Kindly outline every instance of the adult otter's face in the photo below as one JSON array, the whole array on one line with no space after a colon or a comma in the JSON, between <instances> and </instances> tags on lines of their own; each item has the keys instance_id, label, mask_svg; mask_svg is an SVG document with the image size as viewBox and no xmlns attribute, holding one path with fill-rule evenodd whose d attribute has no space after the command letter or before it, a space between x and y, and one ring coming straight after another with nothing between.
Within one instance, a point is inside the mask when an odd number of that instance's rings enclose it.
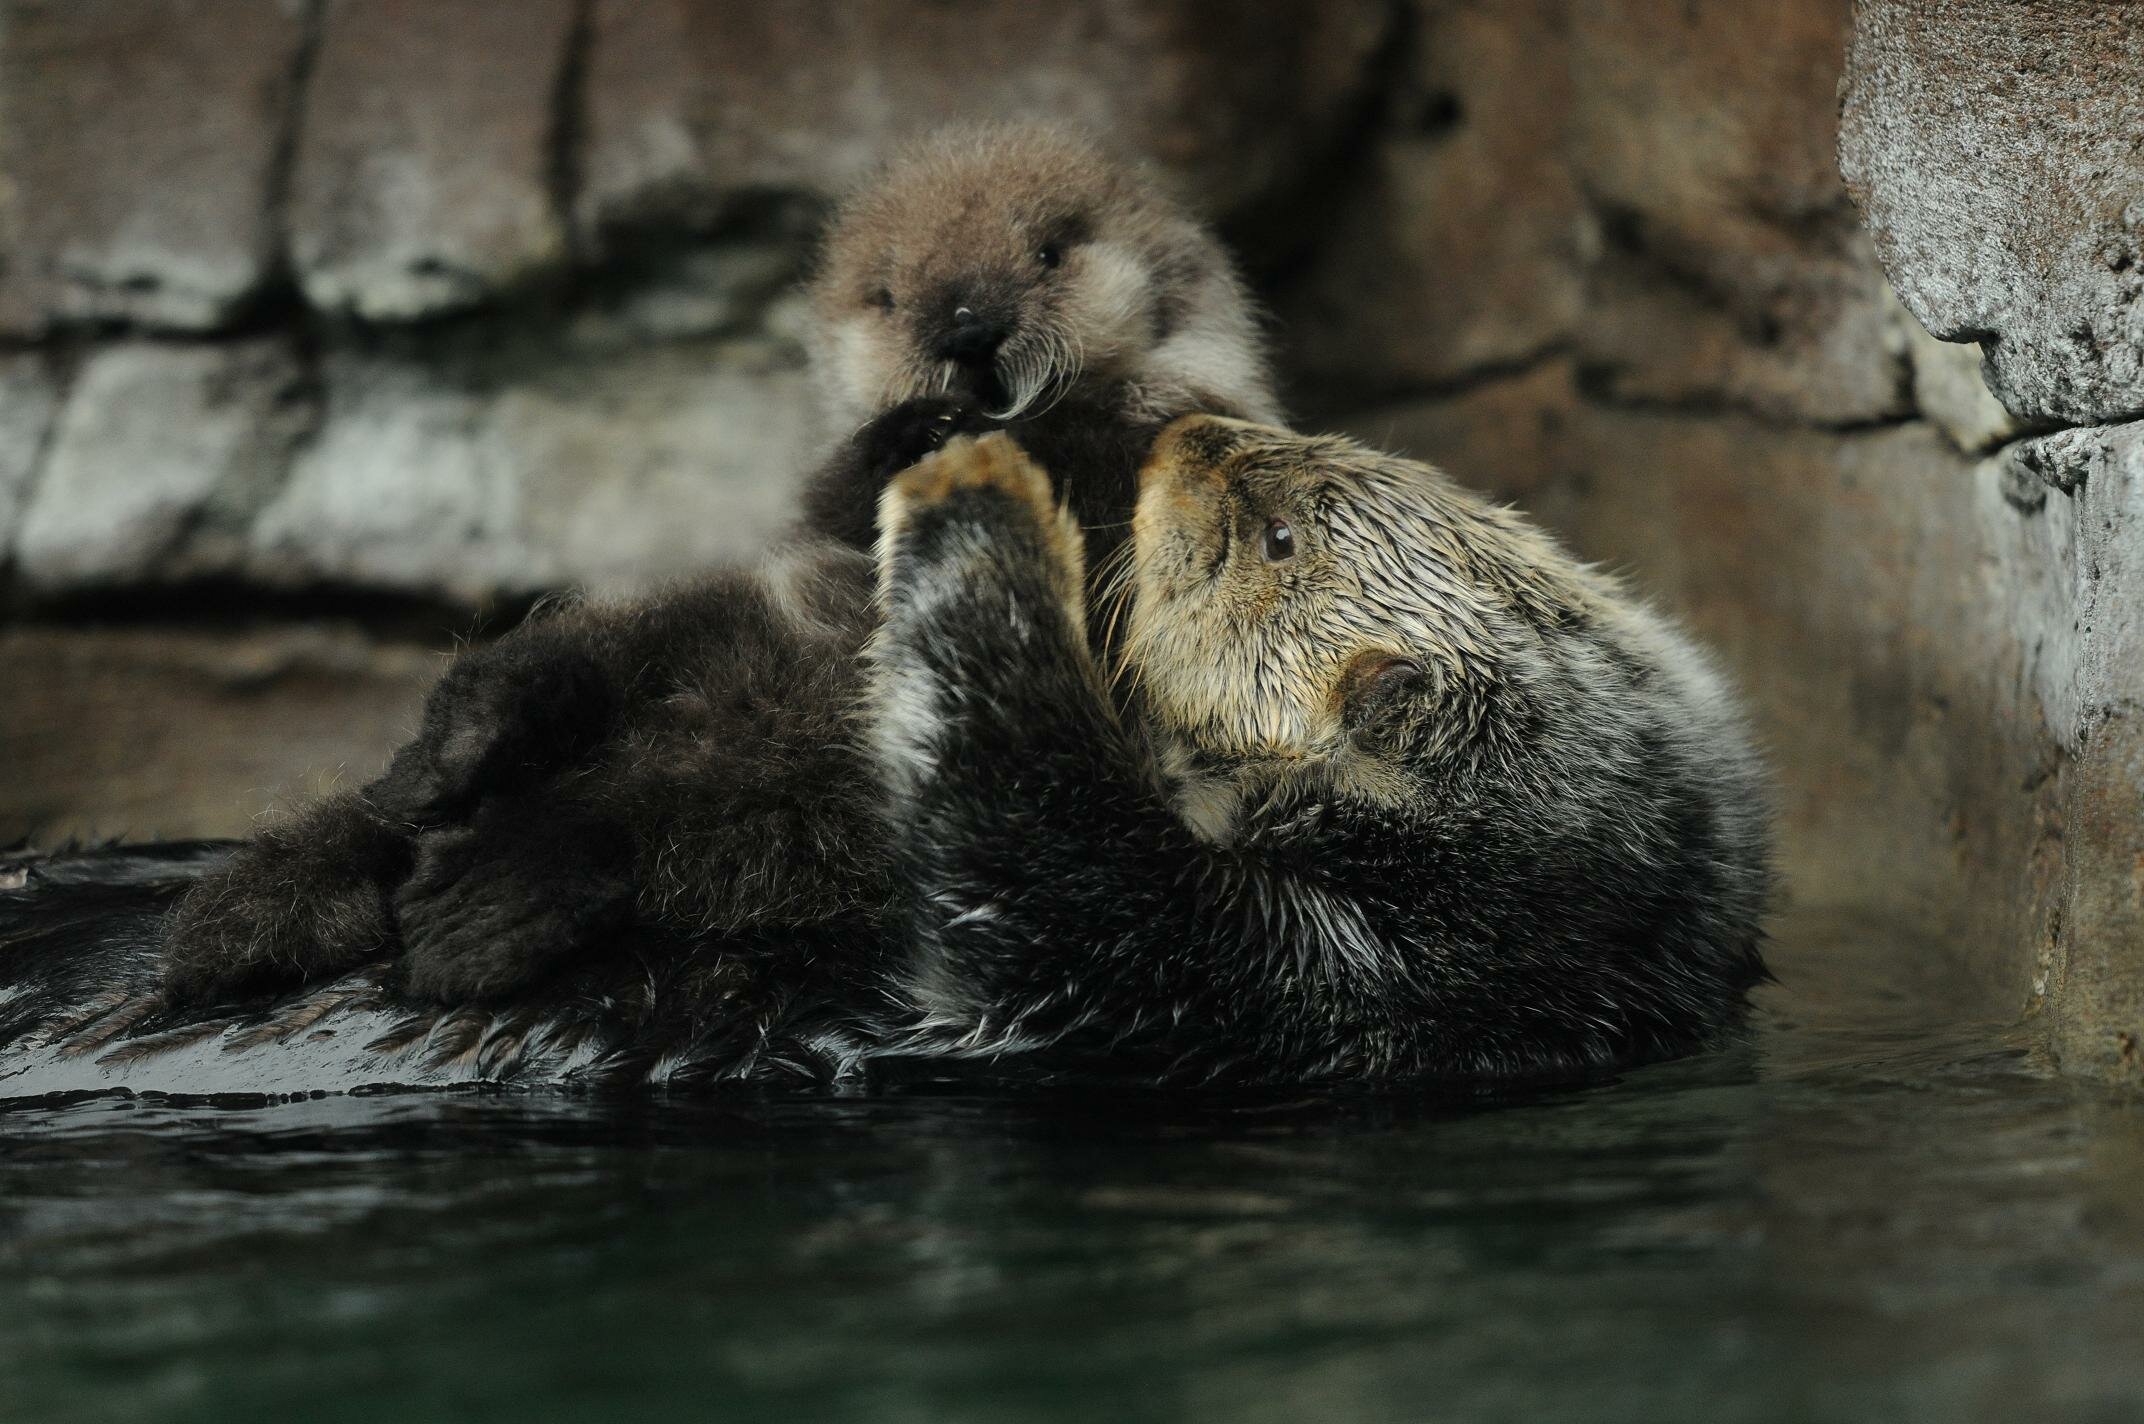
<instances>
[{"instance_id":1,"label":"adult otter's face","mask_svg":"<svg viewBox=\"0 0 2144 1424\"><path fill-rule=\"evenodd\" d=\"M1505 678L1525 677L1526 651L1550 594L1533 569L1566 563L1546 541L1504 513L1465 494L1429 467L1372 452L1340 438L1311 437L1214 417L1194 415L1165 429L1144 467L1133 529L1131 616L1122 659L1149 718L1197 764L1265 763L1331 772L1331 784L1379 799L1405 800L1413 774L1467 735L1466 701Z\"/></svg>"},{"instance_id":2,"label":"adult otter's face","mask_svg":"<svg viewBox=\"0 0 2144 1424\"><path fill-rule=\"evenodd\" d=\"M956 134L911 152L842 211L828 239L813 291L816 321L814 357L829 405L854 424L911 397L947 392L972 396L995 416L1010 417L1058 397L1082 379L1129 374L1172 327L1171 305L1201 263L1225 272L1227 263L1205 234L1148 185L1076 139L1052 131L1012 128Z\"/></svg>"}]
</instances>

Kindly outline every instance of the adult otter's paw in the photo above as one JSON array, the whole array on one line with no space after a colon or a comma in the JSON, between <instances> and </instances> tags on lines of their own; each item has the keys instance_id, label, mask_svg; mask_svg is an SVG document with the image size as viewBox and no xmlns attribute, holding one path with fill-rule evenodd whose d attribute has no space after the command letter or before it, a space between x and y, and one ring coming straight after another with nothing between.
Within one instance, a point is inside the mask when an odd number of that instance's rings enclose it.
<instances>
[{"instance_id":1,"label":"adult otter's paw","mask_svg":"<svg viewBox=\"0 0 2144 1424\"><path fill-rule=\"evenodd\" d=\"M291 823L271 829L233 854L227 863L195 884L174 908L166 924L163 990L174 1002L199 1003L263 989L284 988L338 974L386 952L393 940L385 889L407 866L408 846L392 828L381 823L355 797L345 794L325 801Z\"/></svg>"},{"instance_id":2,"label":"adult otter's paw","mask_svg":"<svg viewBox=\"0 0 2144 1424\"><path fill-rule=\"evenodd\" d=\"M472 824L425 832L418 838L415 868L393 898L409 990L448 1003L499 996L529 983L584 947L619 918L629 897L618 833L563 820L539 805L510 800L488 805Z\"/></svg>"},{"instance_id":3,"label":"adult otter's paw","mask_svg":"<svg viewBox=\"0 0 2144 1424\"><path fill-rule=\"evenodd\" d=\"M896 565L903 562L931 565L968 562L985 548L998 559L1018 559L1030 551L1044 562L1057 597L1077 619L1084 600L1084 540L1071 512L1057 503L1048 475L1005 433L993 433L976 438L961 437L893 480L881 501L880 522L886 557L882 575L897 583Z\"/></svg>"}]
</instances>

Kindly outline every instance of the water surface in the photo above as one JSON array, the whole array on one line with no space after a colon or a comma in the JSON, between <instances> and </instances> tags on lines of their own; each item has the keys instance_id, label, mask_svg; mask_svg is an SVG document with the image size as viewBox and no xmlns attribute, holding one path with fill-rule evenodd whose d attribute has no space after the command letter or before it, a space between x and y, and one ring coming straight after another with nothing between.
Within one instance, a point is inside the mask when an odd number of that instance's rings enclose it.
<instances>
[{"instance_id":1,"label":"water surface","mask_svg":"<svg viewBox=\"0 0 2144 1424\"><path fill-rule=\"evenodd\" d=\"M1511 1101L1307 1094L1244 1099L918 1085L866 1099L754 1100L417 1095L235 1105L114 1098L0 1107L0 1418L13 1419L516 1420L628 1417L847 1420L2144 1420L2144 1104L2044 1075L2002 1025L1976 1021L1900 970L1917 957L1860 933L1806 922L1791 929L1747 1043L1603 1085Z\"/></svg>"}]
</instances>

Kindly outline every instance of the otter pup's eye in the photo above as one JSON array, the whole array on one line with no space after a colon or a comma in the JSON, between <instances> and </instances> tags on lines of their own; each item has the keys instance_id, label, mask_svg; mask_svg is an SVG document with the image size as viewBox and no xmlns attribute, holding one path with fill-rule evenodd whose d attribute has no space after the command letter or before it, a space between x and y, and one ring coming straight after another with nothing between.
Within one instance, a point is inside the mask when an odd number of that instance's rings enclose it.
<instances>
[{"instance_id":1,"label":"otter pup's eye","mask_svg":"<svg viewBox=\"0 0 2144 1424\"><path fill-rule=\"evenodd\" d=\"M1043 244L1036 252L1036 259L1044 269L1056 269L1063 261L1063 251L1061 245L1055 242Z\"/></svg>"},{"instance_id":2,"label":"otter pup's eye","mask_svg":"<svg viewBox=\"0 0 2144 1424\"><path fill-rule=\"evenodd\" d=\"M881 286L870 293L867 299L868 304L885 312L892 312L895 307L895 299L889 288Z\"/></svg>"},{"instance_id":3,"label":"otter pup's eye","mask_svg":"<svg viewBox=\"0 0 2144 1424\"><path fill-rule=\"evenodd\" d=\"M1272 563L1291 559L1296 554L1296 543L1291 525L1285 520L1277 517L1267 521L1262 540L1262 554L1266 562Z\"/></svg>"}]
</instances>

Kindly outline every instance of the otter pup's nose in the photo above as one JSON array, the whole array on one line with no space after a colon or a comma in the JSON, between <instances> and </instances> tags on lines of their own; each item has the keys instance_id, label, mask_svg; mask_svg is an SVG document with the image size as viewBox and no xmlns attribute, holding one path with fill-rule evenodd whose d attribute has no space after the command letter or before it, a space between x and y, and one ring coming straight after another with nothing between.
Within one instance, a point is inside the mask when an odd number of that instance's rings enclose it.
<instances>
[{"instance_id":1,"label":"otter pup's nose","mask_svg":"<svg viewBox=\"0 0 2144 1424\"><path fill-rule=\"evenodd\" d=\"M964 304L954 308L938 343L938 353L941 358L966 363L979 363L993 356L1009 335L1009 328L1004 322Z\"/></svg>"}]
</instances>

